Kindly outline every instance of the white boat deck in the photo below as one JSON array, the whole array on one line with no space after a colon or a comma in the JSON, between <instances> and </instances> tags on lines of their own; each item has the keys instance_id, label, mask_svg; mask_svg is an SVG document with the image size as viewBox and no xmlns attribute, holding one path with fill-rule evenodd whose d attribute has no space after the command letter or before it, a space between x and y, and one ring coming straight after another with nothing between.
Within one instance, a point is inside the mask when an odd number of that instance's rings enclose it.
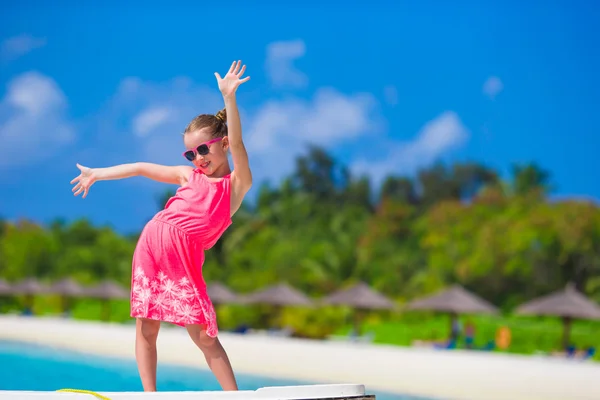
<instances>
[{"instance_id":1,"label":"white boat deck","mask_svg":"<svg viewBox=\"0 0 600 400\"><path fill-rule=\"evenodd\" d=\"M117 400L133 400L142 399L165 400L169 399L184 400L294 400L323 400L327 399L336 400L374 400L375 396L366 394L364 385L358 384L329 384L327 385L308 385L294 386L264 387L254 391L214 391L198 392L194 391L184 392L155 392L151 393L137 392L97 392L81 393L53 391L0 391L0 399L23 400L86 400L102 399Z\"/></svg>"}]
</instances>

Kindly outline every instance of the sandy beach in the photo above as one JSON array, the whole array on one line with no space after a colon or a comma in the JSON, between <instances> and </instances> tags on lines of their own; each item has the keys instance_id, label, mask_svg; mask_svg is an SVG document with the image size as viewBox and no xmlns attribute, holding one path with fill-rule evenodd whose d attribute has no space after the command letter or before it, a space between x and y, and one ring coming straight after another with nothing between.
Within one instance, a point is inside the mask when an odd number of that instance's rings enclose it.
<instances>
[{"instance_id":1,"label":"sandy beach","mask_svg":"<svg viewBox=\"0 0 600 400\"><path fill-rule=\"evenodd\" d=\"M460 351L438 351L420 348L412 348L331 341L315 341L256 335L242 335L221 333L220 338L230 357L236 372L304 381L308 383L356 383L366 385L367 391L376 390L456 400L533 400L600 399L600 365L556 358L520 356ZM54 318L38 318L11 316L0 316L0 339L18 340L88 352L94 354L134 358L134 325L107 324ZM176 327L166 327L161 330L158 341L160 361L206 369L205 360L189 339L184 329Z\"/></svg>"}]
</instances>

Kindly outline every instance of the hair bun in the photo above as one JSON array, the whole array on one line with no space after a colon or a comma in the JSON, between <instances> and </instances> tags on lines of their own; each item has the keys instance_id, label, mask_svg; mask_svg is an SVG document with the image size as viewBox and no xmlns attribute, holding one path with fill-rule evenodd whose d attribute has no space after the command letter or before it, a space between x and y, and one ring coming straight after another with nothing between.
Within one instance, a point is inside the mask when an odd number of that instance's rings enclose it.
<instances>
[{"instance_id":1,"label":"hair bun","mask_svg":"<svg viewBox=\"0 0 600 400\"><path fill-rule=\"evenodd\" d=\"M227 115L226 110L224 107L223 109L217 112L215 116L217 119L224 123L228 122L227 121Z\"/></svg>"}]
</instances>

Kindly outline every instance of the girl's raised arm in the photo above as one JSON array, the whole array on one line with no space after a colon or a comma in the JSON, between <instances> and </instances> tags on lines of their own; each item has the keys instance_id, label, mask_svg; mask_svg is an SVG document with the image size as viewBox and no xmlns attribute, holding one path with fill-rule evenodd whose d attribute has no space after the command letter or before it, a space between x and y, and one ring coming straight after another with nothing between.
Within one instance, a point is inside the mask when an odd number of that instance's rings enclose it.
<instances>
[{"instance_id":1,"label":"girl's raised arm","mask_svg":"<svg viewBox=\"0 0 600 400\"><path fill-rule=\"evenodd\" d=\"M241 78L246 68L245 64L240 70L241 61L233 62L226 76L221 78L219 74L215 73L219 88L223 96L227 116L228 126L228 139L233 163L232 184L237 196L241 199L250 188L252 184L252 176L249 164L248 155L242 139L242 130L240 118L236 100L236 91L239 86L250 79L250 77Z\"/></svg>"}]
</instances>

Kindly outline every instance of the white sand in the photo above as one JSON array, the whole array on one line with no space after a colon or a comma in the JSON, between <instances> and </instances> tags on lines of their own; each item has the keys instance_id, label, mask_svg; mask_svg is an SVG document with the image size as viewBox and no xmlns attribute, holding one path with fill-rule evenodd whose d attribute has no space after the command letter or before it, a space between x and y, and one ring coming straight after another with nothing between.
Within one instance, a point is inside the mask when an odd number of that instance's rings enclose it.
<instances>
[{"instance_id":1,"label":"white sand","mask_svg":"<svg viewBox=\"0 0 600 400\"><path fill-rule=\"evenodd\" d=\"M600 364L568 360L460 351L439 351L424 349L325 341L312 341L265 336L241 335L221 333L220 338L237 373L248 373L271 377L306 381L311 384L326 383L354 383L366 385L367 391L375 390L459 400L553 400L600 399ZM46 318L32 318L0 315L0 339L11 339L61 347L97 354L134 358L134 325L121 325ZM207 368L203 357L193 344L182 327L164 327L159 335L159 361L203 368Z\"/></svg>"}]
</instances>

